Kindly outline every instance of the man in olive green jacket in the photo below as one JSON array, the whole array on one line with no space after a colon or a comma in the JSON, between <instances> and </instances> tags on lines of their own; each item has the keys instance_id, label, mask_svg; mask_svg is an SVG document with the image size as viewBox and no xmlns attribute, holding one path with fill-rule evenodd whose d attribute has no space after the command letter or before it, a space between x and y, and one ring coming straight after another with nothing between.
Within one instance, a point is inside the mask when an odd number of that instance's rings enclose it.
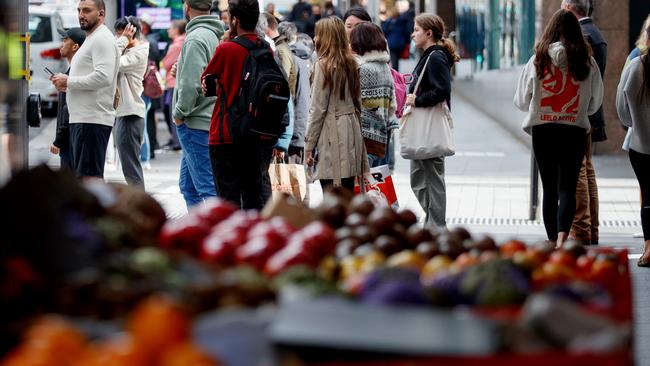
<instances>
[{"instance_id":1,"label":"man in olive green jacket","mask_svg":"<svg viewBox=\"0 0 650 366\"><path fill-rule=\"evenodd\" d=\"M218 44L224 33L224 27L218 17L210 15L211 0L185 0L184 5L184 11L189 21L186 27L186 39L183 45L178 61L176 75L177 82L173 97L173 117L176 124L179 139L183 152L180 169L179 186L188 208L202 202L208 198L217 195L212 174L208 145L208 132L216 97L205 97L201 92L201 74L211 58Z\"/></svg>"}]
</instances>

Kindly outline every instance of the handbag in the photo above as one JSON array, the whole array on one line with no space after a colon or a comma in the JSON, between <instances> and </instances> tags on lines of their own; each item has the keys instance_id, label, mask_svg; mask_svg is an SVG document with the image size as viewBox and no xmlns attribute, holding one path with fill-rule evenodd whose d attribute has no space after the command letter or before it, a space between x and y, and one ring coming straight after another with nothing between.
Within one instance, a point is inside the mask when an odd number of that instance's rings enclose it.
<instances>
[{"instance_id":1,"label":"handbag","mask_svg":"<svg viewBox=\"0 0 650 366\"><path fill-rule=\"evenodd\" d=\"M439 157L451 156L455 154L455 149L452 132L453 126L453 120L447 103L444 101L434 106L423 108L419 107L407 106L400 120L399 134L400 148L400 154L403 158L413 160L421 160ZM414 91L417 92L423 77L429 61L430 56L426 61L415 87Z\"/></svg>"},{"instance_id":2,"label":"handbag","mask_svg":"<svg viewBox=\"0 0 650 366\"><path fill-rule=\"evenodd\" d=\"M365 185L364 189L366 194L370 195L371 200L377 205L388 207L389 206L395 209L399 208L398 199L392 177L388 165L384 165L376 167L370 168L370 172L365 174L363 178ZM359 194L361 191L360 183L357 179L354 189L355 194Z\"/></svg>"},{"instance_id":3,"label":"handbag","mask_svg":"<svg viewBox=\"0 0 650 366\"><path fill-rule=\"evenodd\" d=\"M143 94L151 99L155 99L159 98L163 95L164 91L162 87L161 78L157 70L156 66L154 62L149 62L146 73L145 74L143 80L144 91Z\"/></svg>"},{"instance_id":4,"label":"handbag","mask_svg":"<svg viewBox=\"0 0 650 366\"><path fill-rule=\"evenodd\" d=\"M300 164L285 164L278 160L277 160L269 166L269 173L272 191L272 199L275 200L287 194L293 197L299 202L303 202L306 197L308 188L305 167Z\"/></svg>"}]
</instances>

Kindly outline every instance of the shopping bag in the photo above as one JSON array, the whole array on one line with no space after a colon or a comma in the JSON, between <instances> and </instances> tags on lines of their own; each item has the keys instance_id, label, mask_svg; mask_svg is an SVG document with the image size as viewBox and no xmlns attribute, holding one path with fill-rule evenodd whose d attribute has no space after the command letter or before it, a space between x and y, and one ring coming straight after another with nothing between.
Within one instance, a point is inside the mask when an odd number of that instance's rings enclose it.
<instances>
[{"instance_id":1,"label":"shopping bag","mask_svg":"<svg viewBox=\"0 0 650 366\"><path fill-rule=\"evenodd\" d=\"M447 102L444 101L434 106L426 108L409 106L406 107L400 119L399 133L400 149L400 154L403 158L413 160L421 160L454 155L455 150L452 132L453 126L453 120ZM413 91L417 92L428 65L429 59L428 57Z\"/></svg>"},{"instance_id":2,"label":"shopping bag","mask_svg":"<svg viewBox=\"0 0 650 366\"><path fill-rule=\"evenodd\" d=\"M284 194L288 194L301 202L306 198L308 188L307 183L305 169L303 165L297 164L271 163L269 169L269 173L272 191L272 197L274 200L280 197Z\"/></svg>"},{"instance_id":3,"label":"shopping bag","mask_svg":"<svg viewBox=\"0 0 650 366\"><path fill-rule=\"evenodd\" d=\"M399 205L392 177L388 165L384 165L373 168L370 168L370 172L364 175L365 190L371 197L371 199L383 201L384 204L395 209L399 208ZM357 182L354 189L356 194L360 193L360 186Z\"/></svg>"},{"instance_id":4,"label":"shopping bag","mask_svg":"<svg viewBox=\"0 0 650 366\"><path fill-rule=\"evenodd\" d=\"M403 158L413 160L418 160L449 156L454 155L455 149L452 131L453 127L453 121L448 107L446 102L442 102L435 106L428 108L413 108L401 118L399 130L400 154Z\"/></svg>"}]
</instances>

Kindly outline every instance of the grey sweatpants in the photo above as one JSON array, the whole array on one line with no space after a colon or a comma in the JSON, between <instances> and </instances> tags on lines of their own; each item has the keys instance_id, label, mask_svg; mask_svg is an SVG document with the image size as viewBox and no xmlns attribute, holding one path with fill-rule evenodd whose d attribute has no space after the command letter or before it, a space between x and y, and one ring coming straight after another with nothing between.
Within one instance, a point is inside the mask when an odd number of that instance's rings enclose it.
<instances>
[{"instance_id":1,"label":"grey sweatpants","mask_svg":"<svg viewBox=\"0 0 650 366\"><path fill-rule=\"evenodd\" d=\"M117 118L114 128L114 138L121 162L123 173L128 185L132 185L141 186L144 190L144 180L142 167L140 161L141 143L144 131L144 118L134 115L131 115Z\"/></svg>"},{"instance_id":2,"label":"grey sweatpants","mask_svg":"<svg viewBox=\"0 0 650 366\"><path fill-rule=\"evenodd\" d=\"M444 157L421 160L410 160L410 175L411 187L426 215L425 224L426 226L434 225L439 228L446 228L446 188L444 178Z\"/></svg>"}]
</instances>

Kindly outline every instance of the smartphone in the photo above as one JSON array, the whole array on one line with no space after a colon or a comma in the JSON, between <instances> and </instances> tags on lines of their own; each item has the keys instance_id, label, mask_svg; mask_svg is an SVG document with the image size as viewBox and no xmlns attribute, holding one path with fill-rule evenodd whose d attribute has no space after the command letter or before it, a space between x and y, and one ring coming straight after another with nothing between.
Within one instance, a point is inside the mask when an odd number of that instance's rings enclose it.
<instances>
[{"instance_id":1,"label":"smartphone","mask_svg":"<svg viewBox=\"0 0 650 366\"><path fill-rule=\"evenodd\" d=\"M50 76L54 76L54 74L48 67L44 67L43 70L46 73Z\"/></svg>"},{"instance_id":2,"label":"smartphone","mask_svg":"<svg viewBox=\"0 0 650 366\"><path fill-rule=\"evenodd\" d=\"M206 91L205 96L208 97L212 97L217 96L216 76L211 74L207 74L204 79L206 86Z\"/></svg>"}]
</instances>

